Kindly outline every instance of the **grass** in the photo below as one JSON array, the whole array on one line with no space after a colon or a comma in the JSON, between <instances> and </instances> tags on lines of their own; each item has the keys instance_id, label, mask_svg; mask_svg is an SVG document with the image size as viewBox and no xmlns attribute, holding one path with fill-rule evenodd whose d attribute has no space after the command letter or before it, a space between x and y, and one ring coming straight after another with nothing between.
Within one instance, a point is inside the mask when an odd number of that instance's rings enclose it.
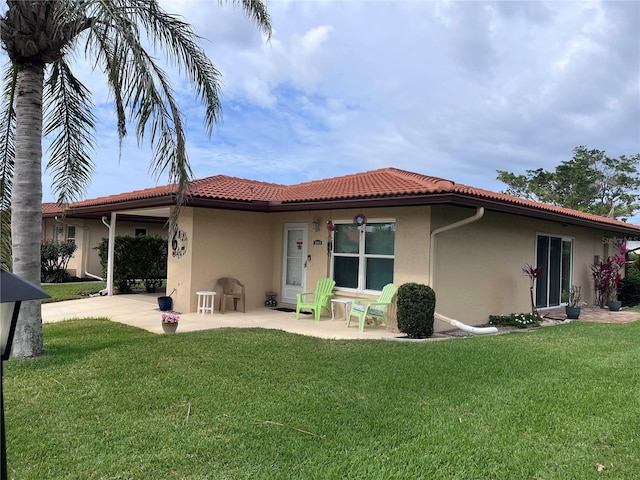
<instances>
[{"instance_id":1,"label":"grass","mask_svg":"<svg viewBox=\"0 0 640 480\"><path fill-rule=\"evenodd\" d=\"M212 330L174 335L158 335L101 319L84 319L44 325L47 355L36 359L5 362L4 383L9 479L416 479L543 479L638 478L640 463L640 323L612 325L579 322L522 333L431 342L339 341L299 336L278 331L251 329Z\"/></svg>"},{"instance_id":2,"label":"grass","mask_svg":"<svg viewBox=\"0 0 640 480\"><path fill-rule=\"evenodd\" d=\"M42 300L42 303L48 303L83 298L87 296L87 292L98 291L105 288L105 282L92 282L88 283L80 282L75 282L71 283L49 284L42 285L42 289L52 297L48 298Z\"/></svg>"}]
</instances>

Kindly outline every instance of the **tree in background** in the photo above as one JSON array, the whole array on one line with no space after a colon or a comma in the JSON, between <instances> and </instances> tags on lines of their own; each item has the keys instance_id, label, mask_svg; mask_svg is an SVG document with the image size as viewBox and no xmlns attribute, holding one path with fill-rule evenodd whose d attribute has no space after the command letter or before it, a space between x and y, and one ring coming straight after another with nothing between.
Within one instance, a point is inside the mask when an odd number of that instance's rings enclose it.
<instances>
[{"instance_id":1,"label":"tree in background","mask_svg":"<svg viewBox=\"0 0 640 480\"><path fill-rule=\"evenodd\" d=\"M625 220L633 215L640 207L638 192L640 188L640 176L637 171L640 161L640 153L630 157L622 156L618 158L607 157L604 151L594 149L590 150L583 146L574 148L573 158L558 165L553 173L543 169L527 170L525 175L519 175L499 169L497 178L509 187L504 193L541 202L617 219Z\"/></svg>"},{"instance_id":2,"label":"tree in background","mask_svg":"<svg viewBox=\"0 0 640 480\"><path fill-rule=\"evenodd\" d=\"M40 259L42 207L42 135L52 135L47 168L53 172L55 194L60 205L80 198L91 178L94 168L91 158L95 125L90 92L71 71L71 60L80 53L98 70L103 71L114 102L120 139L125 137L127 122L134 121L139 142L149 140L153 150L152 167L157 176L168 172L169 182L176 184L175 196L177 207L184 202L192 174L186 151L185 126L170 79L160 66L155 56L156 50L162 50L169 62L186 74L195 94L204 105L204 123L209 135L221 115L220 74L198 44L199 38L188 24L163 10L156 0L56 0L40 1L6 0L7 7L0 19L0 41L10 60L4 72L0 117L0 154L2 161L0 184L2 237L6 238L10 215L12 266L14 273L36 285L40 284ZM30 357L44 353L40 301L29 301L22 304L13 346L14 357ZM262 0L233 0L233 4L240 4L245 12L268 37L271 33L270 17ZM153 50L147 50L146 40Z\"/></svg>"}]
</instances>

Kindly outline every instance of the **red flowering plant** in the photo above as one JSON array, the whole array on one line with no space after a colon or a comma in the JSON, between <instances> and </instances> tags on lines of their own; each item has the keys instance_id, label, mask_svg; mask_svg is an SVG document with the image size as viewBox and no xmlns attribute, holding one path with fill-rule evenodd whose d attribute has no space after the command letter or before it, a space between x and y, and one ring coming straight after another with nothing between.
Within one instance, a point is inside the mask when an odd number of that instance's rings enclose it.
<instances>
[{"instance_id":1,"label":"red flowering plant","mask_svg":"<svg viewBox=\"0 0 640 480\"><path fill-rule=\"evenodd\" d=\"M530 281L530 297L532 313L534 316L539 317L539 314L535 306L534 296L534 292L535 280L542 275L542 267L534 267L529 264L525 264L522 268L523 273L529 277Z\"/></svg>"},{"instance_id":2,"label":"red flowering plant","mask_svg":"<svg viewBox=\"0 0 640 480\"><path fill-rule=\"evenodd\" d=\"M592 275L594 280L595 289L598 296L597 301L600 307L604 307L607 302L617 300L618 290L618 286L622 279L622 270L626 262L625 254L627 250L625 244L621 244L619 248L620 253L610 256L605 260L591 266Z\"/></svg>"}]
</instances>

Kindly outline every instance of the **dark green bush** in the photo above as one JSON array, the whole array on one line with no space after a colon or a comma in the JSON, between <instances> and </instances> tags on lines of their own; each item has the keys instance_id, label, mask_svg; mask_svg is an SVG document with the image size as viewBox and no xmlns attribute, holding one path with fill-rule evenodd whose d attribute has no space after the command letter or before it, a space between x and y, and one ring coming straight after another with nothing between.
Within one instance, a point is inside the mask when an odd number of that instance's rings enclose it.
<instances>
[{"instance_id":1,"label":"dark green bush","mask_svg":"<svg viewBox=\"0 0 640 480\"><path fill-rule=\"evenodd\" d=\"M636 253L630 253L628 259L631 263L628 264L626 274L627 277L640 277L640 255Z\"/></svg>"},{"instance_id":2,"label":"dark green bush","mask_svg":"<svg viewBox=\"0 0 640 480\"><path fill-rule=\"evenodd\" d=\"M70 276L66 269L71 258L78 246L72 242L55 242L52 240L47 240L41 243L41 282L46 283L62 283L69 280Z\"/></svg>"},{"instance_id":3,"label":"dark green bush","mask_svg":"<svg viewBox=\"0 0 640 480\"><path fill-rule=\"evenodd\" d=\"M621 287L619 291L619 300L621 300L623 305L627 307L631 306L640 305L640 276L630 276L625 278L621 282Z\"/></svg>"},{"instance_id":4,"label":"dark green bush","mask_svg":"<svg viewBox=\"0 0 640 480\"><path fill-rule=\"evenodd\" d=\"M161 285L167 274L167 241L158 236L142 236L132 237L128 235L115 237L114 256L114 286L122 293L130 292L133 286L140 281L145 284L147 291L153 292L157 286ZM103 274L106 279L108 256L108 240L104 238L97 248L99 252Z\"/></svg>"},{"instance_id":5,"label":"dark green bush","mask_svg":"<svg viewBox=\"0 0 640 480\"><path fill-rule=\"evenodd\" d=\"M399 287L397 295L397 320L399 330L411 338L426 338L433 335L434 318L436 298L435 293L432 288L426 285L414 283L406 283Z\"/></svg>"}]
</instances>

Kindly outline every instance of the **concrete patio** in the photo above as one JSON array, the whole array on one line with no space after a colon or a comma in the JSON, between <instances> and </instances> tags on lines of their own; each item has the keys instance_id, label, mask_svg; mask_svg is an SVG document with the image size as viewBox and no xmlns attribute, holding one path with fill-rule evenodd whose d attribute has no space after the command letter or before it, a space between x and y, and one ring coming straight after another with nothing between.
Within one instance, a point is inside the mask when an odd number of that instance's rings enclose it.
<instances>
[{"instance_id":1,"label":"concrete patio","mask_svg":"<svg viewBox=\"0 0 640 480\"><path fill-rule=\"evenodd\" d=\"M348 329L341 309L336 308L336 317L333 321L324 311L320 322L315 322L311 315L301 314L299 319L295 319L295 312L283 312L264 307L243 312L230 310L221 315L217 310L212 314L181 313L177 333L219 328L260 328L277 329L299 334L330 339L390 339L402 336L401 333L389 331L383 326L367 326L364 332L359 332L357 321L353 321ZM145 294L126 294L110 296L100 296L60 302L42 304L42 314L43 322L47 323L76 318L105 317L113 321L144 329L154 333L162 334L161 315L157 301L157 295Z\"/></svg>"},{"instance_id":2,"label":"concrete patio","mask_svg":"<svg viewBox=\"0 0 640 480\"><path fill-rule=\"evenodd\" d=\"M283 312L264 307L257 309L249 310L245 313L231 310L221 315L217 310L213 314L181 313L177 333L220 328L258 328L277 329L293 333L329 339L382 339L391 340L405 337L402 333L380 326L367 325L364 332L359 332L356 320L352 321L351 326L347 329L342 308L336 308L336 317L334 321L324 312L320 322L315 322L311 315L301 315L297 321L294 312ZM102 317L159 334L163 333L161 322L161 313L157 301L157 294L144 294L140 293L110 296L98 296L68 301L42 304L42 321L47 323L76 318ZM612 312L595 307L583 307L581 314L579 321L610 323L626 323L640 319L640 313L627 311ZM563 307L540 312L545 319L557 323L566 319ZM450 333L445 332L435 334L430 340L467 336L465 332L455 329Z\"/></svg>"}]
</instances>

